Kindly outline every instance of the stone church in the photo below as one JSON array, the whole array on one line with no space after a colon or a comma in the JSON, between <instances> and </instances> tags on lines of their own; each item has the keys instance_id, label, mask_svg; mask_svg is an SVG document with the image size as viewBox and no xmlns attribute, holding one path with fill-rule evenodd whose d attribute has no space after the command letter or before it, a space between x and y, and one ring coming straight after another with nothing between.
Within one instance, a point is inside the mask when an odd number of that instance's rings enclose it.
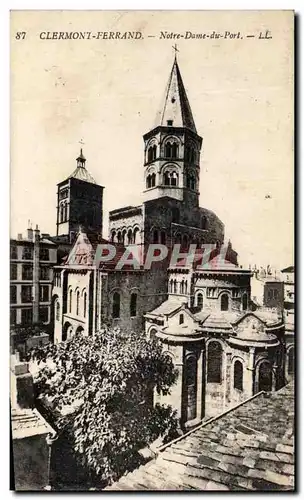
<instances>
[{"instance_id":1,"label":"stone church","mask_svg":"<svg viewBox=\"0 0 304 500\"><path fill-rule=\"evenodd\" d=\"M114 261L97 265L94 256L98 244L107 242L102 237L102 207L103 187L98 185L88 172L82 150L77 160L76 169L69 178L58 184L57 233L76 241L64 264L55 268L53 293L54 329L54 342L62 342L80 331L85 335L94 335L105 322L128 331L146 331L148 336L159 338L178 369L180 377L165 401L177 408L182 424L188 427L203 419L216 414L261 390L275 390L284 384L284 321L278 311L264 310L251 311L251 272L238 267L237 254L229 243L226 259L219 258L219 250L224 243L224 225L212 211L199 206L200 164L203 140L198 134L178 64L175 57L165 94L165 99L153 127L143 136L144 144L143 158L144 200L142 205L117 208L109 213L109 241L115 246L116 254ZM117 271L115 264L126 249L138 248L145 256L151 243L165 245L170 249L177 243L182 251L187 251L190 244L214 243L217 250L212 255L211 265L202 270L196 264L170 266L168 258L146 270L141 264L135 269L128 265Z\"/></svg>"}]
</instances>

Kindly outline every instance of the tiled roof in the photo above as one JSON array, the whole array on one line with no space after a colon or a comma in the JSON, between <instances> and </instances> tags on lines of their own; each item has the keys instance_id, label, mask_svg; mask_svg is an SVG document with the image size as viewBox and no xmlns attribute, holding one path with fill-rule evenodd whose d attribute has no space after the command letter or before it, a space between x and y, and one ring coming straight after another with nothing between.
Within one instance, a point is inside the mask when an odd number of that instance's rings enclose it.
<instances>
[{"instance_id":1,"label":"tiled roof","mask_svg":"<svg viewBox=\"0 0 304 500\"><path fill-rule=\"evenodd\" d=\"M155 460L124 476L116 483L105 489L112 490L218 490L241 491L294 491L294 389L292 383L275 393L261 393L219 416L163 447Z\"/></svg>"},{"instance_id":2,"label":"tiled roof","mask_svg":"<svg viewBox=\"0 0 304 500\"><path fill-rule=\"evenodd\" d=\"M286 272L290 273L294 272L294 266L290 266L281 270L282 273Z\"/></svg>"},{"instance_id":3,"label":"tiled roof","mask_svg":"<svg viewBox=\"0 0 304 500\"><path fill-rule=\"evenodd\" d=\"M96 184L96 181L84 166L77 166L77 167L74 171L68 178L73 178L90 183Z\"/></svg>"},{"instance_id":4,"label":"tiled roof","mask_svg":"<svg viewBox=\"0 0 304 500\"><path fill-rule=\"evenodd\" d=\"M159 306L147 314L150 315L156 316L165 315L169 314L174 311L181 307L182 303L185 302L185 297L178 297L168 296L170 297L166 300Z\"/></svg>"},{"instance_id":5,"label":"tiled roof","mask_svg":"<svg viewBox=\"0 0 304 500\"><path fill-rule=\"evenodd\" d=\"M11 413L12 431L13 439L21 439L32 436L42 434L52 433L54 432L50 425L46 421L36 409L21 409L12 409Z\"/></svg>"}]
</instances>

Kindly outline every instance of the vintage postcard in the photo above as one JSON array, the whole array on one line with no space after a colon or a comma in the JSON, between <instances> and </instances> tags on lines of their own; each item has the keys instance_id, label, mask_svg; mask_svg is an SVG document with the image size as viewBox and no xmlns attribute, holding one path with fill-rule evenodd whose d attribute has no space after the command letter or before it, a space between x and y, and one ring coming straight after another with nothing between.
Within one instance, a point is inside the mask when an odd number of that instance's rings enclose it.
<instances>
[{"instance_id":1,"label":"vintage postcard","mask_svg":"<svg viewBox=\"0 0 304 500\"><path fill-rule=\"evenodd\" d=\"M294 302L294 11L38 11L11 11L11 105L10 366L11 443L13 488L19 491L184 490L261 492L295 490L294 442L294 379L295 371Z\"/></svg>"}]
</instances>

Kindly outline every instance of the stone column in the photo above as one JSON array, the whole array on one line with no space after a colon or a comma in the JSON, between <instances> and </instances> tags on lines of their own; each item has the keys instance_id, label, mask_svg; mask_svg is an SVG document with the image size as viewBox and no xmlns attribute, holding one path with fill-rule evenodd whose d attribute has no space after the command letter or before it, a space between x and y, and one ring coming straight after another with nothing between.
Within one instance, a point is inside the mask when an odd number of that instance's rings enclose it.
<instances>
[{"instance_id":1,"label":"stone column","mask_svg":"<svg viewBox=\"0 0 304 500\"><path fill-rule=\"evenodd\" d=\"M223 403L224 407L223 410L225 410L229 405L231 401L231 362L232 354L230 350L227 350L226 353L225 359L224 380L224 396Z\"/></svg>"}]
</instances>

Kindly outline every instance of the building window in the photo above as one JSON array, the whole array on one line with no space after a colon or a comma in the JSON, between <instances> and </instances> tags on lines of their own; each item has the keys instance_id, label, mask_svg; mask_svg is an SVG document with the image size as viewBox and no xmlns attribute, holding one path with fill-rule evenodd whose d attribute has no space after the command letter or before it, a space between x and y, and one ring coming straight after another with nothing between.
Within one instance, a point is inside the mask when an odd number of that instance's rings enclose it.
<instances>
[{"instance_id":1,"label":"building window","mask_svg":"<svg viewBox=\"0 0 304 500\"><path fill-rule=\"evenodd\" d=\"M154 231L153 229L153 237L152 239L153 243L158 243L159 241L159 232L156 228Z\"/></svg>"},{"instance_id":2,"label":"building window","mask_svg":"<svg viewBox=\"0 0 304 500\"><path fill-rule=\"evenodd\" d=\"M240 391L243 391L243 365L240 361L236 360L234 364L234 388Z\"/></svg>"},{"instance_id":3,"label":"building window","mask_svg":"<svg viewBox=\"0 0 304 500\"><path fill-rule=\"evenodd\" d=\"M69 291L69 313L72 313L72 303L73 293L71 288Z\"/></svg>"},{"instance_id":4,"label":"building window","mask_svg":"<svg viewBox=\"0 0 304 500\"><path fill-rule=\"evenodd\" d=\"M242 300L242 307L243 311L246 311L248 307L248 297L246 293L244 295L243 293Z\"/></svg>"},{"instance_id":5,"label":"building window","mask_svg":"<svg viewBox=\"0 0 304 500\"><path fill-rule=\"evenodd\" d=\"M270 392L272 389L272 369L270 364L268 361L264 361L260 364L258 372L258 392L263 391Z\"/></svg>"},{"instance_id":6,"label":"building window","mask_svg":"<svg viewBox=\"0 0 304 500\"><path fill-rule=\"evenodd\" d=\"M128 239L127 243L129 244L133 244L133 234L131 229L129 229L127 235L127 241Z\"/></svg>"},{"instance_id":7,"label":"building window","mask_svg":"<svg viewBox=\"0 0 304 500\"><path fill-rule=\"evenodd\" d=\"M173 120L167 120L167 126L173 126Z\"/></svg>"},{"instance_id":8,"label":"building window","mask_svg":"<svg viewBox=\"0 0 304 500\"><path fill-rule=\"evenodd\" d=\"M295 348L291 347L288 352L288 358L287 369L288 375L290 375L294 374L294 349Z\"/></svg>"},{"instance_id":9,"label":"building window","mask_svg":"<svg viewBox=\"0 0 304 500\"><path fill-rule=\"evenodd\" d=\"M32 324L33 316L32 312L32 308L28 309L22 309L21 312L21 321L22 325L27 325Z\"/></svg>"},{"instance_id":10,"label":"building window","mask_svg":"<svg viewBox=\"0 0 304 500\"><path fill-rule=\"evenodd\" d=\"M41 286L40 287L40 302L48 302L49 300L49 286L47 285L43 285Z\"/></svg>"},{"instance_id":11,"label":"building window","mask_svg":"<svg viewBox=\"0 0 304 500\"><path fill-rule=\"evenodd\" d=\"M15 245L11 245L10 248L10 258L13 259L17 259L18 257L17 250L17 246Z\"/></svg>"},{"instance_id":12,"label":"building window","mask_svg":"<svg viewBox=\"0 0 304 500\"><path fill-rule=\"evenodd\" d=\"M11 264L10 267L10 279L12 280L16 280L17 278L17 264Z\"/></svg>"},{"instance_id":13,"label":"building window","mask_svg":"<svg viewBox=\"0 0 304 500\"><path fill-rule=\"evenodd\" d=\"M185 365L185 379L186 399L185 404L186 402L186 421L192 420L196 418L197 408L197 361L196 356L192 355L186 356Z\"/></svg>"},{"instance_id":14,"label":"building window","mask_svg":"<svg viewBox=\"0 0 304 500\"><path fill-rule=\"evenodd\" d=\"M157 150L157 146L155 145L148 147L148 161L152 161L156 159Z\"/></svg>"},{"instance_id":15,"label":"building window","mask_svg":"<svg viewBox=\"0 0 304 500\"><path fill-rule=\"evenodd\" d=\"M137 314L137 295L136 293L132 293L131 295L130 304L130 315L131 317L135 317Z\"/></svg>"},{"instance_id":16,"label":"building window","mask_svg":"<svg viewBox=\"0 0 304 500\"><path fill-rule=\"evenodd\" d=\"M201 223L201 228L204 230L208 229L207 228L207 220L206 216L202 216Z\"/></svg>"},{"instance_id":17,"label":"building window","mask_svg":"<svg viewBox=\"0 0 304 500\"><path fill-rule=\"evenodd\" d=\"M32 302L32 286L28 285L22 285L21 290L21 302L24 303L28 303Z\"/></svg>"},{"instance_id":18,"label":"building window","mask_svg":"<svg viewBox=\"0 0 304 500\"><path fill-rule=\"evenodd\" d=\"M33 266L30 264L23 264L22 267L22 280L31 280L32 282L33 276Z\"/></svg>"},{"instance_id":19,"label":"building window","mask_svg":"<svg viewBox=\"0 0 304 500\"><path fill-rule=\"evenodd\" d=\"M50 271L48 267L40 267L40 280L49 280L50 273L48 272ZM56 277L56 279L58 275L57 273Z\"/></svg>"},{"instance_id":20,"label":"building window","mask_svg":"<svg viewBox=\"0 0 304 500\"><path fill-rule=\"evenodd\" d=\"M175 293L176 295L177 291L177 282L175 279L173 282L173 293Z\"/></svg>"},{"instance_id":21,"label":"building window","mask_svg":"<svg viewBox=\"0 0 304 500\"><path fill-rule=\"evenodd\" d=\"M168 158L177 158L179 149L178 144L175 142L167 142L165 146L165 157Z\"/></svg>"},{"instance_id":22,"label":"building window","mask_svg":"<svg viewBox=\"0 0 304 500\"><path fill-rule=\"evenodd\" d=\"M43 261L49 261L49 249L47 248L41 248L40 251L40 260Z\"/></svg>"},{"instance_id":23,"label":"building window","mask_svg":"<svg viewBox=\"0 0 304 500\"><path fill-rule=\"evenodd\" d=\"M84 318L86 318L87 302L87 294L88 293L84 292L83 297L83 314Z\"/></svg>"},{"instance_id":24,"label":"building window","mask_svg":"<svg viewBox=\"0 0 304 500\"><path fill-rule=\"evenodd\" d=\"M118 292L114 292L112 300L112 317L115 318L119 318L120 316L120 295Z\"/></svg>"},{"instance_id":25,"label":"building window","mask_svg":"<svg viewBox=\"0 0 304 500\"><path fill-rule=\"evenodd\" d=\"M179 323L180 325L184 323L184 316L185 315L181 314L179 316Z\"/></svg>"},{"instance_id":26,"label":"building window","mask_svg":"<svg viewBox=\"0 0 304 500\"><path fill-rule=\"evenodd\" d=\"M79 290L77 290L76 295L76 314L78 317L79 313L79 306L80 298L80 294Z\"/></svg>"},{"instance_id":27,"label":"building window","mask_svg":"<svg viewBox=\"0 0 304 500\"><path fill-rule=\"evenodd\" d=\"M56 321L59 321L60 319L60 304L58 298L55 303L55 315Z\"/></svg>"},{"instance_id":28,"label":"building window","mask_svg":"<svg viewBox=\"0 0 304 500\"><path fill-rule=\"evenodd\" d=\"M197 307L200 307L198 308L203 309L203 295L202 293L198 293L197 296Z\"/></svg>"},{"instance_id":29,"label":"building window","mask_svg":"<svg viewBox=\"0 0 304 500\"><path fill-rule=\"evenodd\" d=\"M43 323L47 323L49 319L49 311L48 307L43 307L39 308L39 321Z\"/></svg>"},{"instance_id":30,"label":"building window","mask_svg":"<svg viewBox=\"0 0 304 500\"><path fill-rule=\"evenodd\" d=\"M15 325L17 321L16 318L17 318L17 314L15 313L17 313L16 309L10 309L10 323L11 325Z\"/></svg>"},{"instance_id":31,"label":"building window","mask_svg":"<svg viewBox=\"0 0 304 500\"><path fill-rule=\"evenodd\" d=\"M113 231L111 233L111 242L114 242L115 240L116 233L117 232Z\"/></svg>"},{"instance_id":32,"label":"building window","mask_svg":"<svg viewBox=\"0 0 304 500\"><path fill-rule=\"evenodd\" d=\"M60 199L64 199L68 197L68 190L66 187L64 190L63 188L60 192Z\"/></svg>"},{"instance_id":33,"label":"building window","mask_svg":"<svg viewBox=\"0 0 304 500\"><path fill-rule=\"evenodd\" d=\"M11 285L10 288L10 302L11 304L15 304L17 301L17 286L15 285Z\"/></svg>"},{"instance_id":34,"label":"building window","mask_svg":"<svg viewBox=\"0 0 304 500\"><path fill-rule=\"evenodd\" d=\"M171 172L165 172L164 175L164 185L169 186L178 186L178 176L177 172L173 171Z\"/></svg>"},{"instance_id":35,"label":"building window","mask_svg":"<svg viewBox=\"0 0 304 500\"><path fill-rule=\"evenodd\" d=\"M229 307L229 301L228 294L222 294L221 297L220 301L221 303L221 310L223 311L227 311Z\"/></svg>"},{"instance_id":36,"label":"building window","mask_svg":"<svg viewBox=\"0 0 304 500\"><path fill-rule=\"evenodd\" d=\"M212 383L221 383L222 377L222 347L220 343L213 341L209 343L208 347L207 370L207 382Z\"/></svg>"},{"instance_id":37,"label":"building window","mask_svg":"<svg viewBox=\"0 0 304 500\"><path fill-rule=\"evenodd\" d=\"M30 246L24 246L22 250L22 259L25 260L33 260L33 248Z\"/></svg>"},{"instance_id":38,"label":"building window","mask_svg":"<svg viewBox=\"0 0 304 500\"><path fill-rule=\"evenodd\" d=\"M276 288L274 291L274 299L278 299L278 294L279 296L278 291Z\"/></svg>"},{"instance_id":39,"label":"building window","mask_svg":"<svg viewBox=\"0 0 304 500\"><path fill-rule=\"evenodd\" d=\"M175 223L179 223L180 221L180 213L178 208L177 207L173 207L175 208L172 208L172 222Z\"/></svg>"},{"instance_id":40,"label":"building window","mask_svg":"<svg viewBox=\"0 0 304 500\"><path fill-rule=\"evenodd\" d=\"M149 333L149 337L151 341L152 340L156 339L157 330L153 328L152 328Z\"/></svg>"}]
</instances>

